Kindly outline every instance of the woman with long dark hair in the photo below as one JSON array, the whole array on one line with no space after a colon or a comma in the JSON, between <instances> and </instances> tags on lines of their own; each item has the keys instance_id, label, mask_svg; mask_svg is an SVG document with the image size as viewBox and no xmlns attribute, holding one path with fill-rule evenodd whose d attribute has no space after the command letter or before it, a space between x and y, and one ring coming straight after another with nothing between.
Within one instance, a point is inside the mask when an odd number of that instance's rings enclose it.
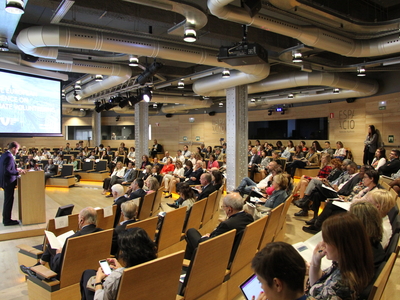
<instances>
[{"instance_id":1,"label":"woman with long dark hair","mask_svg":"<svg viewBox=\"0 0 400 300\"><path fill-rule=\"evenodd\" d=\"M377 133L374 125L369 125L368 129L368 133L364 142L365 147L364 148L363 163L364 165L373 163L372 162L378 145L378 135Z\"/></svg>"},{"instance_id":2,"label":"woman with long dark hair","mask_svg":"<svg viewBox=\"0 0 400 300\"><path fill-rule=\"evenodd\" d=\"M385 148L381 147L380 147L376 150L375 155L375 156L371 164L372 167L376 170L377 170L386 163L386 152Z\"/></svg>"},{"instance_id":3,"label":"woman with long dark hair","mask_svg":"<svg viewBox=\"0 0 400 300\"><path fill-rule=\"evenodd\" d=\"M97 270L87 270L82 274L81 283L81 294L83 300L100 299L116 299L119 286L120 279L125 268L129 268L152 260L157 258L157 251L155 243L150 239L145 230L141 228L131 228L119 234L118 239L119 253L118 260L114 258L108 258L107 260L113 272L109 275L105 275L101 267ZM92 278L90 277L95 276L94 288L96 292L90 291L87 287L87 282ZM121 261L122 265L118 262Z\"/></svg>"}]
</instances>

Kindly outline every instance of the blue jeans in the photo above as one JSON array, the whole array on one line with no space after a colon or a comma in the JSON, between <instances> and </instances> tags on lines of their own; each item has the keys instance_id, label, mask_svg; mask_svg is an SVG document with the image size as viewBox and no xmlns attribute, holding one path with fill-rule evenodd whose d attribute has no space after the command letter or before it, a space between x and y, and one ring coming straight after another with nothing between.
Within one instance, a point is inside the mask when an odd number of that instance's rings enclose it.
<instances>
[{"instance_id":1,"label":"blue jeans","mask_svg":"<svg viewBox=\"0 0 400 300\"><path fill-rule=\"evenodd\" d=\"M241 182L237 188L241 195L246 194L250 194L252 190L252 187L256 187L257 184L248 177L244 177Z\"/></svg>"}]
</instances>

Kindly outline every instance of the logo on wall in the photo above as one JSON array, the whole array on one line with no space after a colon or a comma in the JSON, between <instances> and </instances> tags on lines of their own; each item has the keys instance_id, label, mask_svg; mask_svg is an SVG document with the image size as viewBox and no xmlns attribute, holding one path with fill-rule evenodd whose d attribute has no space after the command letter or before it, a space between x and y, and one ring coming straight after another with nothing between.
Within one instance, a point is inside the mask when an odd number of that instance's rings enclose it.
<instances>
[{"instance_id":1,"label":"logo on wall","mask_svg":"<svg viewBox=\"0 0 400 300\"><path fill-rule=\"evenodd\" d=\"M217 119L219 120L212 121L212 129L214 134L225 134L226 130L226 126L225 119Z\"/></svg>"},{"instance_id":2,"label":"logo on wall","mask_svg":"<svg viewBox=\"0 0 400 300\"><path fill-rule=\"evenodd\" d=\"M340 110L339 113L339 126L341 130L341 132L351 132L355 129L354 110Z\"/></svg>"}]
</instances>

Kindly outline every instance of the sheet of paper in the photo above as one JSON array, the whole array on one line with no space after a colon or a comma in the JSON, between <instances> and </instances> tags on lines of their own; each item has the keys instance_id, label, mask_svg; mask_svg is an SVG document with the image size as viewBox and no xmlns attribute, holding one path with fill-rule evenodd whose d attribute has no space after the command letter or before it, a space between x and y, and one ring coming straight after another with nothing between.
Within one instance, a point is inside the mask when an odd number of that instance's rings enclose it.
<instances>
[{"instance_id":1,"label":"sheet of paper","mask_svg":"<svg viewBox=\"0 0 400 300\"><path fill-rule=\"evenodd\" d=\"M112 206L107 206L109 207L105 207L104 210L104 217L108 217L113 215L113 211Z\"/></svg>"},{"instance_id":2,"label":"sheet of paper","mask_svg":"<svg viewBox=\"0 0 400 300\"><path fill-rule=\"evenodd\" d=\"M347 211L349 211L351 204L351 202L345 202L337 201L333 201L333 204L337 206L342 208L343 209Z\"/></svg>"},{"instance_id":3,"label":"sheet of paper","mask_svg":"<svg viewBox=\"0 0 400 300\"><path fill-rule=\"evenodd\" d=\"M74 232L75 231L71 230L67 232L58 236L57 239L59 242L61 246L60 248L62 248L64 245L67 238L74 234Z\"/></svg>"},{"instance_id":4,"label":"sheet of paper","mask_svg":"<svg viewBox=\"0 0 400 300\"><path fill-rule=\"evenodd\" d=\"M54 219L55 223L55 229L65 228L66 227L69 225L69 220L68 216L60 216L62 217L58 217Z\"/></svg>"},{"instance_id":5,"label":"sheet of paper","mask_svg":"<svg viewBox=\"0 0 400 300\"><path fill-rule=\"evenodd\" d=\"M321 241L322 241L322 234L323 233L319 232L304 242L300 242L293 245L292 245L299 253L303 258L306 262L311 262L313 253L314 250L316 245ZM326 269L331 266L332 262L325 257L323 257L321 261L321 268L322 270Z\"/></svg>"},{"instance_id":6,"label":"sheet of paper","mask_svg":"<svg viewBox=\"0 0 400 300\"><path fill-rule=\"evenodd\" d=\"M54 233L45 230L45 234L47 238L52 249L57 249L62 248L62 247L54 234Z\"/></svg>"},{"instance_id":7,"label":"sheet of paper","mask_svg":"<svg viewBox=\"0 0 400 300\"><path fill-rule=\"evenodd\" d=\"M322 184L322 187L329 190L334 192L337 193L337 191L336 191L332 188L326 185Z\"/></svg>"}]
</instances>

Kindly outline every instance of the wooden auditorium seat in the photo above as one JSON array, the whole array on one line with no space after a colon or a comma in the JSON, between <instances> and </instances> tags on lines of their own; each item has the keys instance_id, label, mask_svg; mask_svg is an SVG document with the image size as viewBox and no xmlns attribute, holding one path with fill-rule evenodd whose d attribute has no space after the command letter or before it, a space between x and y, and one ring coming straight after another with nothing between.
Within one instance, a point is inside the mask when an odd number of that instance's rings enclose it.
<instances>
[{"instance_id":1,"label":"wooden auditorium seat","mask_svg":"<svg viewBox=\"0 0 400 300\"><path fill-rule=\"evenodd\" d=\"M155 235L158 222L158 216L153 217L149 218L148 218L144 220L128 224L126 227L126 229L133 228L141 228L146 231L151 240L155 241Z\"/></svg>"},{"instance_id":2,"label":"wooden auditorium seat","mask_svg":"<svg viewBox=\"0 0 400 300\"><path fill-rule=\"evenodd\" d=\"M284 207L284 203L281 203L281 204L272 210L271 211L269 215L268 220L261 239L260 242L258 249L260 250L267 244L273 241L278 227L280 218Z\"/></svg>"}]
</instances>

